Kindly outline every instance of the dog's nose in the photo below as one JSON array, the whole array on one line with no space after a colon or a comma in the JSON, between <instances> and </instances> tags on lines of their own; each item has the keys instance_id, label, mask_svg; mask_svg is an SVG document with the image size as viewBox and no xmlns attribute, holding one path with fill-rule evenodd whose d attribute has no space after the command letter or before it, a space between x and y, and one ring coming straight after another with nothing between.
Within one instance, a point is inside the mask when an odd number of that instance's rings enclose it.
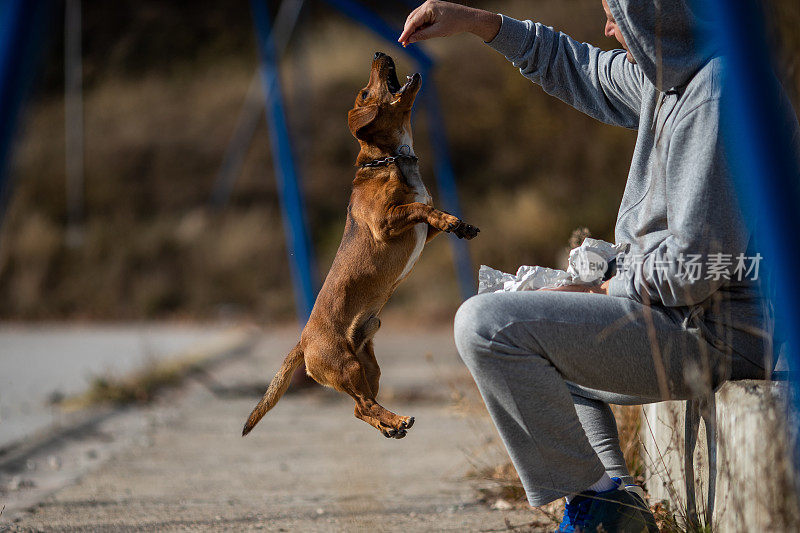
<instances>
[{"instance_id":1,"label":"dog's nose","mask_svg":"<svg viewBox=\"0 0 800 533\"><path fill-rule=\"evenodd\" d=\"M379 51L375 52L373 60L373 61L385 56L385 54Z\"/></svg>"}]
</instances>

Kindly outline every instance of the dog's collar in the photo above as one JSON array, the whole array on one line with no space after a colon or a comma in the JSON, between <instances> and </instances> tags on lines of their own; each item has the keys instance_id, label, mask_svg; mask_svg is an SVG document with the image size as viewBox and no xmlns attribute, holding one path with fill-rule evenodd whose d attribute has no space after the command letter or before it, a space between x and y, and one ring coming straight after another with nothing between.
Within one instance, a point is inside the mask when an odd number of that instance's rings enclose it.
<instances>
[{"instance_id":1,"label":"dog's collar","mask_svg":"<svg viewBox=\"0 0 800 533\"><path fill-rule=\"evenodd\" d=\"M398 148L398 152L394 155L378 159L372 160L366 163L359 165L360 168L370 168L387 166L403 159L415 162L418 161L418 157L410 153L411 149L408 145L402 145Z\"/></svg>"}]
</instances>

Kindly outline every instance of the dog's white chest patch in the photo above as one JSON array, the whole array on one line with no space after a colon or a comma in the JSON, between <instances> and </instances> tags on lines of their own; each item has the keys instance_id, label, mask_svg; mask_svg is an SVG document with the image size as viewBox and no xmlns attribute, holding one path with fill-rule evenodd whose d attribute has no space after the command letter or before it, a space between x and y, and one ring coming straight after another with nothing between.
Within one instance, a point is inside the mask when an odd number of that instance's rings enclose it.
<instances>
[{"instance_id":1,"label":"dog's white chest patch","mask_svg":"<svg viewBox=\"0 0 800 533\"><path fill-rule=\"evenodd\" d=\"M400 276L400 279L404 278L411 270L419 258L424 247L427 236L427 223L419 223L414 226L414 230L415 246ZM429 205L432 199L423 182L419 171L415 165L414 172L407 176L408 183L414 188L416 194L415 201Z\"/></svg>"},{"instance_id":2,"label":"dog's white chest patch","mask_svg":"<svg viewBox=\"0 0 800 533\"><path fill-rule=\"evenodd\" d=\"M427 223L418 223L414 227L415 246L402 272L399 277L401 279L408 275L408 274L419 258L424 247L427 234Z\"/></svg>"}]
</instances>

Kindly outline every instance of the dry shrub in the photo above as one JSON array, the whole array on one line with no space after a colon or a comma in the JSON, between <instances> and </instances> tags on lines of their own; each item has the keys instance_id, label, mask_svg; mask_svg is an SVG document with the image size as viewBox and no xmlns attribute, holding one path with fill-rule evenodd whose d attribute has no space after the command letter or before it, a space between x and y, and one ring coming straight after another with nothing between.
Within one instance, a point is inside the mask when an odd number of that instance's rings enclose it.
<instances>
[{"instance_id":1,"label":"dry shrub","mask_svg":"<svg viewBox=\"0 0 800 533\"><path fill-rule=\"evenodd\" d=\"M495 508L529 509L531 513L532 522L519 527L528 527L535 531L540 531L542 527L552 529L554 525L560 522L564 507L564 502L560 499L543 506L532 508L528 504L524 490L517 474L513 466L509 461L492 467L486 467L469 472L467 477L479 483L478 490L478 501Z\"/></svg>"},{"instance_id":2,"label":"dry shrub","mask_svg":"<svg viewBox=\"0 0 800 533\"><path fill-rule=\"evenodd\" d=\"M526 495L518 476L511 462L507 462L491 467L487 467L470 473L468 477L483 481L491 481L494 485L490 488L480 488L481 500L490 504L500 499L510 502L521 508L527 507Z\"/></svg>"},{"instance_id":3,"label":"dry shrub","mask_svg":"<svg viewBox=\"0 0 800 533\"><path fill-rule=\"evenodd\" d=\"M640 429L641 427L641 407L637 406L630 406L612 405L611 407L615 417L619 434L620 446L625 458L627 468L638 484L644 483L644 466L640 455L641 449Z\"/></svg>"},{"instance_id":4,"label":"dry shrub","mask_svg":"<svg viewBox=\"0 0 800 533\"><path fill-rule=\"evenodd\" d=\"M99 404L126 405L132 403L146 403L152 401L158 392L178 384L181 380L181 376L177 369L155 366L129 377L124 378L104 377L98 376L93 379L85 398L88 404Z\"/></svg>"}]
</instances>

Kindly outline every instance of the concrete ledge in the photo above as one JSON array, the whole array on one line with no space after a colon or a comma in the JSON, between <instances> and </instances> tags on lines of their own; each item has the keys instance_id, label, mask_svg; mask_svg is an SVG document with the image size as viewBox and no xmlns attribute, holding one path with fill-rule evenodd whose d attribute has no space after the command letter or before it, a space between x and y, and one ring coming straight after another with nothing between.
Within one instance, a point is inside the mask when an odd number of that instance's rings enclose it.
<instances>
[{"instance_id":1,"label":"concrete ledge","mask_svg":"<svg viewBox=\"0 0 800 533\"><path fill-rule=\"evenodd\" d=\"M716 488L713 526L716 531L800 531L800 510L798 504L797 476L790 459L787 428L796 427L796 423L788 424L788 384L784 382L740 381L726 383L716 394L718 436ZM643 457L651 503L666 499L680 520L685 520L686 500L684 477L684 420L686 401L674 401L644 406L640 433L643 446ZM694 463L698 513L702 515L706 508L709 469L704 425L701 421Z\"/></svg>"}]
</instances>

